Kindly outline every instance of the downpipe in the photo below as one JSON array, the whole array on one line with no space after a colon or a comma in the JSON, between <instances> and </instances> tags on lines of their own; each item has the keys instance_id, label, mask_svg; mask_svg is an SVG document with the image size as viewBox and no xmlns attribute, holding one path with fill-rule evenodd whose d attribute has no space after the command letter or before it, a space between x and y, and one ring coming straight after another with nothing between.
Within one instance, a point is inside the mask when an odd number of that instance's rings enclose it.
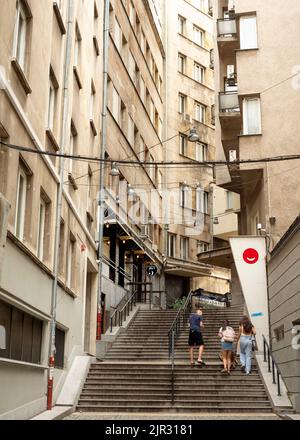
<instances>
[{"instance_id":1,"label":"downpipe","mask_svg":"<svg viewBox=\"0 0 300 440\"><path fill-rule=\"evenodd\" d=\"M50 337L49 348L49 364L47 386L47 410L51 410L53 405L54 366L55 362L55 354L56 320L57 298L59 267L59 246L61 222L62 202L64 178L64 170L65 158L60 156L59 161L60 172L59 173L60 178L58 186L55 233L54 262L54 278L52 286L51 307ZM66 52L64 70L63 106L63 117L61 135L61 154L65 154L67 127L67 123L69 104L69 83L70 63L72 44L72 30L73 20L74 0L68 0L68 16L67 31Z\"/></svg>"}]
</instances>

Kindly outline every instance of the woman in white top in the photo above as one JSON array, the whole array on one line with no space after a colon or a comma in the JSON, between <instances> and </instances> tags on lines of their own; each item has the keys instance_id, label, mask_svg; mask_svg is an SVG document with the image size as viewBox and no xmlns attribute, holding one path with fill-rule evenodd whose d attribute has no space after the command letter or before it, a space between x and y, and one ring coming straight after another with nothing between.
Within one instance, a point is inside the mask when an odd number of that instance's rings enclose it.
<instances>
[{"instance_id":1,"label":"woman in white top","mask_svg":"<svg viewBox=\"0 0 300 440\"><path fill-rule=\"evenodd\" d=\"M233 328L229 326L229 321L225 320L223 325L220 329L219 332L219 336L221 339L222 346L223 364L223 368L220 372L230 374L231 362L232 356L232 352L234 348L233 344L235 339L235 332Z\"/></svg>"}]
</instances>

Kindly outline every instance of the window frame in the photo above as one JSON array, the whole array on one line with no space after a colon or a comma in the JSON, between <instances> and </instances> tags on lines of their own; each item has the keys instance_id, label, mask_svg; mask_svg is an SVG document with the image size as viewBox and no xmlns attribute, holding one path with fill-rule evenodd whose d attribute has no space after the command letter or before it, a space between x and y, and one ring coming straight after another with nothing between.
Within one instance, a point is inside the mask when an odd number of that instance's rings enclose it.
<instances>
[{"instance_id":1,"label":"window frame","mask_svg":"<svg viewBox=\"0 0 300 440\"><path fill-rule=\"evenodd\" d=\"M45 200L41 197L40 199L39 208L39 215L37 239L37 257L42 261L44 257L45 234L46 220L46 212L47 208ZM42 217L41 219L41 215L42 213Z\"/></svg>"},{"instance_id":2,"label":"window frame","mask_svg":"<svg viewBox=\"0 0 300 440\"><path fill-rule=\"evenodd\" d=\"M25 240L24 239L25 223L25 219L27 195L28 175L20 163L18 172L17 193L16 203L15 216L15 234L17 238L21 241ZM20 203L20 185L21 177L24 181L23 185L21 199ZM21 203L21 205L18 204Z\"/></svg>"}]
</instances>

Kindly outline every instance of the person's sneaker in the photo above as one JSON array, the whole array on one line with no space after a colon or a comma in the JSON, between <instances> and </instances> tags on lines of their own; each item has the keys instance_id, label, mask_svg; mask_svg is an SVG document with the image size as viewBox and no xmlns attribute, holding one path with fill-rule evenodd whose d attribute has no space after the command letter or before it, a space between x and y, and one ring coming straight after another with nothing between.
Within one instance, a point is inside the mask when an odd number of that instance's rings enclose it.
<instances>
[{"instance_id":1,"label":"person's sneaker","mask_svg":"<svg viewBox=\"0 0 300 440\"><path fill-rule=\"evenodd\" d=\"M230 370L227 370L227 374L230 375L231 374Z\"/></svg>"},{"instance_id":2,"label":"person's sneaker","mask_svg":"<svg viewBox=\"0 0 300 440\"><path fill-rule=\"evenodd\" d=\"M206 363L202 360L197 360L197 363L201 366L206 366Z\"/></svg>"},{"instance_id":3,"label":"person's sneaker","mask_svg":"<svg viewBox=\"0 0 300 440\"><path fill-rule=\"evenodd\" d=\"M241 371L244 372L245 372L245 366L242 365L241 367Z\"/></svg>"},{"instance_id":4,"label":"person's sneaker","mask_svg":"<svg viewBox=\"0 0 300 440\"><path fill-rule=\"evenodd\" d=\"M221 373L226 373L227 371L227 370L223 368L221 371Z\"/></svg>"}]
</instances>

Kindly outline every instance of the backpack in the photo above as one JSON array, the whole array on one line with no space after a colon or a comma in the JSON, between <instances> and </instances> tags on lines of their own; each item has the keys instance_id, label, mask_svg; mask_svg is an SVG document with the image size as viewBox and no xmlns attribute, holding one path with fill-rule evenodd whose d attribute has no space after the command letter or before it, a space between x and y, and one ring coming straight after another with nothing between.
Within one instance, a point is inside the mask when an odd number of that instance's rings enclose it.
<instances>
[{"instance_id":1,"label":"backpack","mask_svg":"<svg viewBox=\"0 0 300 440\"><path fill-rule=\"evenodd\" d=\"M226 327L226 329L222 332L223 336L224 342L234 342L235 336L235 331L230 327Z\"/></svg>"}]
</instances>

